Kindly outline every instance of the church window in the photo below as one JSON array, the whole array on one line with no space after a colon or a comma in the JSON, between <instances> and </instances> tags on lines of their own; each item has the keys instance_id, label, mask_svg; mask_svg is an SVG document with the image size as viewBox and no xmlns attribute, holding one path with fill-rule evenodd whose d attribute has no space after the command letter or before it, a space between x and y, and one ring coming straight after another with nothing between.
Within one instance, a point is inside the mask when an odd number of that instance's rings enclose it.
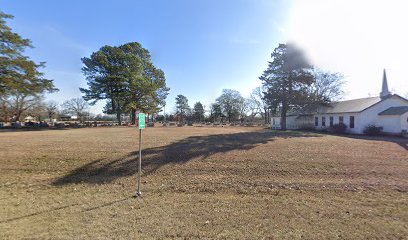
<instances>
[{"instance_id":1,"label":"church window","mask_svg":"<svg viewBox=\"0 0 408 240\"><path fill-rule=\"evenodd\" d=\"M318 124L318 117L315 117L315 125L317 128Z\"/></svg>"},{"instance_id":2,"label":"church window","mask_svg":"<svg viewBox=\"0 0 408 240\"><path fill-rule=\"evenodd\" d=\"M344 117L343 116L339 116L339 123L344 123Z\"/></svg>"},{"instance_id":3,"label":"church window","mask_svg":"<svg viewBox=\"0 0 408 240\"><path fill-rule=\"evenodd\" d=\"M355 123L355 119L354 116L350 116L350 125L349 123L350 128L354 128Z\"/></svg>"},{"instance_id":4,"label":"church window","mask_svg":"<svg viewBox=\"0 0 408 240\"><path fill-rule=\"evenodd\" d=\"M323 127L327 125L326 124L325 117L322 117L322 125Z\"/></svg>"},{"instance_id":5,"label":"church window","mask_svg":"<svg viewBox=\"0 0 408 240\"><path fill-rule=\"evenodd\" d=\"M334 118L333 116L330 116L330 120L329 118L330 124L329 122L331 128L333 126Z\"/></svg>"}]
</instances>

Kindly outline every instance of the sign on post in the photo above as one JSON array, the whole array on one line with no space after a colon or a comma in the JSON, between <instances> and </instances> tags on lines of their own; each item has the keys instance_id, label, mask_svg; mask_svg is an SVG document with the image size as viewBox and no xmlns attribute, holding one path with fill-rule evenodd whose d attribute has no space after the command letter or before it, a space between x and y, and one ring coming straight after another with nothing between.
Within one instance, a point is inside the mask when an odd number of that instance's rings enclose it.
<instances>
[{"instance_id":1,"label":"sign on post","mask_svg":"<svg viewBox=\"0 0 408 240\"><path fill-rule=\"evenodd\" d=\"M141 197L140 184L141 186L141 160L142 156L141 152L142 144L142 129L145 129L145 114L143 113L139 113L139 154L138 171L138 189L136 195L137 197Z\"/></svg>"},{"instance_id":2,"label":"sign on post","mask_svg":"<svg viewBox=\"0 0 408 240\"><path fill-rule=\"evenodd\" d=\"M139 113L139 129L145 129L145 114L143 113Z\"/></svg>"}]
</instances>

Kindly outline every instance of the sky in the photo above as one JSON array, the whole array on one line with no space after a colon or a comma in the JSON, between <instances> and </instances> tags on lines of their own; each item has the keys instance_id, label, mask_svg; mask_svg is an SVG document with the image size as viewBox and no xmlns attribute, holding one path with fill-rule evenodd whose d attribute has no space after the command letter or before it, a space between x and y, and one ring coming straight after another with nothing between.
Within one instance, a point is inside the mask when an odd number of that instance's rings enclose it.
<instances>
[{"instance_id":1,"label":"sky","mask_svg":"<svg viewBox=\"0 0 408 240\"><path fill-rule=\"evenodd\" d=\"M342 72L345 76L344 99L348 99L378 95L381 88L382 70L387 69L388 84L391 91L403 95L408 94L408 80L405 75L404 68L408 54L408 29L405 25L408 21L407 2L394 0L381 1L321 0L194 0L151 1L119 0L115 1L45 0L30 1L20 0L8 1L0 0L0 9L16 17L7 24L23 37L31 39L35 48L25 51L34 61L46 61L45 76L53 80L60 92L46 95L48 100L54 100L60 103L68 99L82 96L78 87L86 87L86 81L81 72L81 60L105 45L118 46L125 43L136 41L151 52L153 63L165 72L167 85L171 89L167 99L166 113L173 112L176 95L183 94L188 98L191 107L198 101L209 107L225 88L238 90L247 98L253 89L261 84L258 78L266 68L272 51L281 43L292 42L301 47L307 54L311 62L324 70ZM104 101L90 108L92 113L101 113Z\"/></svg>"}]
</instances>

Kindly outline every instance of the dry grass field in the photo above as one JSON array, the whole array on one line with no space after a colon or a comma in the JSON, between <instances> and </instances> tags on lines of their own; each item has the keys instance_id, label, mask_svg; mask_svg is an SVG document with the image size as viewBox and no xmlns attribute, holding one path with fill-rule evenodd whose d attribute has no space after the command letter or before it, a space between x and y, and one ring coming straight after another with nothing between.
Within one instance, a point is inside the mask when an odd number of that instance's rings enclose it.
<instances>
[{"instance_id":1,"label":"dry grass field","mask_svg":"<svg viewBox=\"0 0 408 240\"><path fill-rule=\"evenodd\" d=\"M257 128L213 127L163 127L149 128L144 131L143 154L142 198L133 198L137 185L137 129L124 127L61 130L0 132L0 239L7 239L182 239L408 239L408 139L388 138L368 138L352 136L336 136L312 133L292 132L280 132Z\"/></svg>"}]
</instances>

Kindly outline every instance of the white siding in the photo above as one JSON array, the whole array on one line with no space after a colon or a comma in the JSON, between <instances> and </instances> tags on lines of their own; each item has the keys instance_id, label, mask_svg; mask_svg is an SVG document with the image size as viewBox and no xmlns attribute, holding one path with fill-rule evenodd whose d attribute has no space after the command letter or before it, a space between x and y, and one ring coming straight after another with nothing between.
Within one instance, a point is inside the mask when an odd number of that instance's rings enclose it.
<instances>
[{"instance_id":1,"label":"white siding","mask_svg":"<svg viewBox=\"0 0 408 240\"><path fill-rule=\"evenodd\" d=\"M343 123L348 126L346 131L350 133L361 133L357 127L362 122L361 115L360 113L338 113L334 114L318 114L314 116L319 118L318 119L318 126L314 129L321 130L328 130L330 127L330 117L333 117L333 124L337 124L339 123L339 119L342 115L343 119ZM354 128L350 128L350 116L354 116ZM322 117L325 117L326 126L324 128L322 125Z\"/></svg>"},{"instance_id":2,"label":"white siding","mask_svg":"<svg viewBox=\"0 0 408 240\"><path fill-rule=\"evenodd\" d=\"M408 112L402 115L401 116L400 118L401 122L401 131L405 130L406 131L408 132Z\"/></svg>"},{"instance_id":3,"label":"white siding","mask_svg":"<svg viewBox=\"0 0 408 240\"><path fill-rule=\"evenodd\" d=\"M404 128L403 124L403 115L377 115L381 112L391 107L402 106L408 106L408 102L401 99L399 97L393 96L359 113L346 113L326 114L322 114L314 115L319 117L319 126L315 129L322 130L328 128L329 119L330 115L334 117L334 124L339 123L339 116L344 116L344 122L347 126L347 132L352 133L362 134L366 126L371 125L382 126L384 132L391 133L400 134ZM350 116L354 116L355 120L355 128L353 129L350 128ZM322 116L326 116L326 127L321 127Z\"/></svg>"},{"instance_id":4,"label":"white siding","mask_svg":"<svg viewBox=\"0 0 408 240\"><path fill-rule=\"evenodd\" d=\"M287 129L295 130L296 129L302 129L313 128L313 116L309 115L310 116L306 116L302 115L303 116L287 116L286 122L287 124ZM281 129L281 124L280 126L281 118L279 117L272 117L271 123L272 129Z\"/></svg>"},{"instance_id":5,"label":"white siding","mask_svg":"<svg viewBox=\"0 0 408 240\"><path fill-rule=\"evenodd\" d=\"M372 124L383 127L383 131L389 133L397 133L397 134L401 133L402 128L401 127L401 115L379 115L377 114L391 107L402 106L408 106L408 102L405 101L395 96L387 99L377 104L362 112L362 121L359 127L359 131L363 132L365 126Z\"/></svg>"},{"instance_id":6,"label":"white siding","mask_svg":"<svg viewBox=\"0 0 408 240\"><path fill-rule=\"evenodd\" d=\"M279 129L281 128L280 121L280 117L272 117L271 119L271 123L272 129Z\"/></svg>"},{"instance_id":7,"label":"white siding","mask_svg":"<svg viewBox=\"0 0 408 240\"><path fill-rule=\"evenodd\" d=\"M290 129L295 130L293 129L298 129L297 123L296 122L296 118L299 116L287 116L286 120L287 126L286 124L287 129Z\"/></svg>"},{"instance_id":8,"label":"white siding","mask_svg":"<svg viewBox=\"0 0 408 240\"><path fill-rule=\"evenodd\" d=\"M377 115L391 107L404 106L408 106L408 102L396 96L393 96L376 104L361 112L353 113L317 114L313 116L287 116L287 129L297 129L304 128L308 126L314 127L315 122L315 117L318 117L318 125L314 128L317 130L328 130L330 127L330 117L334 118L333 124L339 124L339 117L343 116L343 123L347 125L347 132L349 133L362 134L366 126L371 125L379 126L383 127L383 131L387 133L400 134L402 130L408 130L408 113L400 115ZM272 117L272 128L276 129L280 129L280 117ZM354 128L350 128L350 116L354 116ZM325 126L322 126L322 117L325 117Z\"/></svg>"},{"instance_id":9,"label":"white siding","mask_svg":"<svg viewBox=\"0 0 408 240\"><path fill-rule=\"evenodd\" d=\"M296 117L298 116L287 116L286 119L286 125L287 129L298 129L297 126L296 121ZM275 129L281 129L281 118L279 117L272 117L272 122L271 120L272 128Z\"/></svg>"}]
</instances>

